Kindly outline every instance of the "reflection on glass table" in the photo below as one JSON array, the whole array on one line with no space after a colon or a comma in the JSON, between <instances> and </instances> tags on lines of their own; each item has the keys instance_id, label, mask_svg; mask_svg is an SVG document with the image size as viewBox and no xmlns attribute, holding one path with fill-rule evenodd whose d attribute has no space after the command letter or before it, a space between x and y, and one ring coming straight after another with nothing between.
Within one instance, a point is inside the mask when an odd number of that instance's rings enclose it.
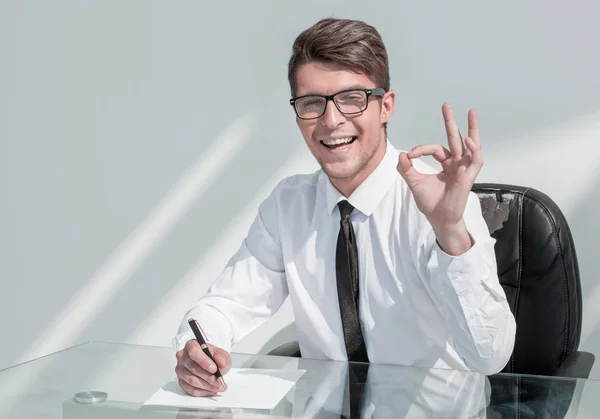
<instances>
[{"instance_id":1,"label":"reflection on glass table","mask_svg":"<svg viewBox=\"0 0 600 419\"><path fill-rule=\"evenodd\" d=\"M600 383L594 380L501 374L489 377L471 372L386 365L351 363L260 355L233 354L234 367L294 370L307 370L274 409L267 410L214 408L192 409L172 407L144 406L145 402L166 383L174 379L175 359L173 349L109 343L86 343L33 361L0 371L0 418L114 418L261 418L265 417L288 418L443 418L597 418L600 411ZM75 394L86 391L107 392L106 400L88 404L74 401Z\"/></svg>"}]
</instances>

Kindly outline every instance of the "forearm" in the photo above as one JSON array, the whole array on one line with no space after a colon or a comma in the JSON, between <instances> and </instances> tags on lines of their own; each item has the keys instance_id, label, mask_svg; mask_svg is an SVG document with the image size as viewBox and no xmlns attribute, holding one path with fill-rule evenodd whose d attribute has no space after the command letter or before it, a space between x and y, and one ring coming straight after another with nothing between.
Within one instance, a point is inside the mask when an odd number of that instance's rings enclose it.
<instances>
[{"instance_id":1,"label":"forearm","mask_svg":"<svg viewBox=\"0 0 600 419\"><path fill-rule=\"evenodd\" d=\"M232 345L236 343L263 323L280 308L287 297L288 292L285 280L281 274L274 274L257 277L252 277L248 269L237 266L238 273L224 278L222 276L229 275L227 271L215 282L207 294L200 299L186 314L183 319L173 343L175 347L182 347L193 335L186 321L190 318L196 318L211 343L229 351Z\"/></svg>"},{"instance_id":2,"label":"forearm","mask_svg":"<svg viewBox=\"0 0 600 419\"><path fill-rule=\"evenodd\" d=\"M261 210L251 226L247 236L236 253L230 260L219 277L213 282L208 291L186 314L173 341L175 348L181 348L193 335L186 321L191 317L196 318L211 343L229 351L232 345L254 330L280 308L288 295L288 290L281 248L277 235L275 211L271 208L274 204L272 199L264 202L261 206Z\"/></svg>"},{"instance_id":3,"label":"forearm","mask_svg":"<svg viewBox=\"0 0 600 419\"><path fill-rule=\"evenodd\" d=\"M209 339L213 344L229 351L231 346L263 323L280 308L288 295L288 290L284 271L270 263L261 262L256 257L249 249L245 242L219 277L211 286L206 295L199 299L194 306L190 309L181 323L175 343L181 345L184 338L192 338L187 323L188 318L195 316ZM182 332L188 334L179 336Z\"/></svg>"},{"instance_id":4,"label":"forearm","mask_svg":"<svg viewBox=\"0 0 600 419\"><path fill-rule=\"evenodd\" d=\"M441 228L421 218L424 229L417 246L417 264L421 278L426 284L432 297L449 326L452 337L452 345L470 368L479 372L492 373L499 371L505 366L509 359L514 347L515 321L498 278L494 247L496 242L490 235L482 213L478 196L470 193L461 223L457 228Z\"/></svg>"},{"instance_id":5,"label":"forearm","mask_svg":"<svg viewBox=\"0 0 600 419\"><path fill-rule=\"evenodd\" d=\"M490 243L474 243L472 248L459 257L453 257L444 253L439 247L435 246L428 258L427 269L433 295L451 330L453 347L471 369L487 374L499 372L508 362L514 346L515 322L503 290L500 286L496 272L496 265L490 250Z\"/></svg>"},{"instance_id":6,"label":"forearm","mask_svg":"<svg viewBox=\"0 0 600 419\"><path fill-rule=\"evenodd\" d=\"M451 225L439 225L431 224L439 247L447 254L453 256L458 256L463 254L469 250L472 247L473 243L466 227L464 220L461 219L457 224Z\"/></svg>"},{"instance_id":7,"label":"forearm","mask_svg":"<svg viewBox=\"0 0 600 419\"><path fill-rule=\"evenodd\" d=\"M507 305L495 301L491 301L492 297L487 293L481 293L478 297L476 292L473 297L484 301L480 307L472 309L464 309L460 312L456 312L452 317L454 325L452 329L453 343L454 348L471 370L490 375L500 372L508 363L514 346L515 326L514 318Z\"/></svg>"}]
</instances>

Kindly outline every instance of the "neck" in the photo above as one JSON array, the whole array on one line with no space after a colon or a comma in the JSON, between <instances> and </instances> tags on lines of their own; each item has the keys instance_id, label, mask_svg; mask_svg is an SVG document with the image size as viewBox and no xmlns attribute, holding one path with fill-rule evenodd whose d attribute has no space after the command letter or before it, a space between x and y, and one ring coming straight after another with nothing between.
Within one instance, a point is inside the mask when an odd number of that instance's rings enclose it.
<instances>
[{"instance_id":1,"label":"neck","mask_svg":"<svg viewBox=\"0 0 600 419\"><path fill-rule=\"evenodd\" d=\"M383 137L383 142L371 157L359 171L353 176L345 178L330 178L331 183L344 197L348 198L358 187L377 167L383 159L385 155L387 147L387 140L385 136Z\"/></svg>"}]
</instances>

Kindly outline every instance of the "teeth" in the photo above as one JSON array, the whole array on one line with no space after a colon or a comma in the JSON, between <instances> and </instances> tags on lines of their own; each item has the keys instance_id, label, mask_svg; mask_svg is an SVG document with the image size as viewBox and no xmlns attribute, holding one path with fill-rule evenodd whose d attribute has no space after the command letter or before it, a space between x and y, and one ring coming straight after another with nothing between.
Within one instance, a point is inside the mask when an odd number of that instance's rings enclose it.
<instances>
[{"instance_id":1,"label":"teeth","mask_svg":"<svg viewBox=\"0 0 600 419\"><path fill-rule=\"evenodd\" d=\"M353 138L354 137L348 137L346 138L335 139L323 140L323 142L324 144L330 146L335 145L346 144L351 142Z\"/></svg>"}]
</instances>

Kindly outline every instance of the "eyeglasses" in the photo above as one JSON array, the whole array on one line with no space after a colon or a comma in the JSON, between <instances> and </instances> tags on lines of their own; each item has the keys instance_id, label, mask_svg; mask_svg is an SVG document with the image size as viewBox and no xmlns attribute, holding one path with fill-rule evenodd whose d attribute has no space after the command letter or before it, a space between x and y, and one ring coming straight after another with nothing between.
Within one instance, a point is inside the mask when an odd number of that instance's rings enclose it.
<instances>
[{"instance_id":1,"label":"eyeglasses","mask_svg":"<svg viewBox=\"0 0 600 419\"><path fill-rule=\"evenodd\" d=\"M341 91L331 95L316 95L314 94L301 96L290 99L290 105L292 105L298 117L305 120L316 119L322 116L325 112L328 101L331 99L341 114L355 114L363 112L367 109L369 96L384 96L386 90L382 88L374 88L372 89L350 89Z\"/></svg>"}]
</instances>

